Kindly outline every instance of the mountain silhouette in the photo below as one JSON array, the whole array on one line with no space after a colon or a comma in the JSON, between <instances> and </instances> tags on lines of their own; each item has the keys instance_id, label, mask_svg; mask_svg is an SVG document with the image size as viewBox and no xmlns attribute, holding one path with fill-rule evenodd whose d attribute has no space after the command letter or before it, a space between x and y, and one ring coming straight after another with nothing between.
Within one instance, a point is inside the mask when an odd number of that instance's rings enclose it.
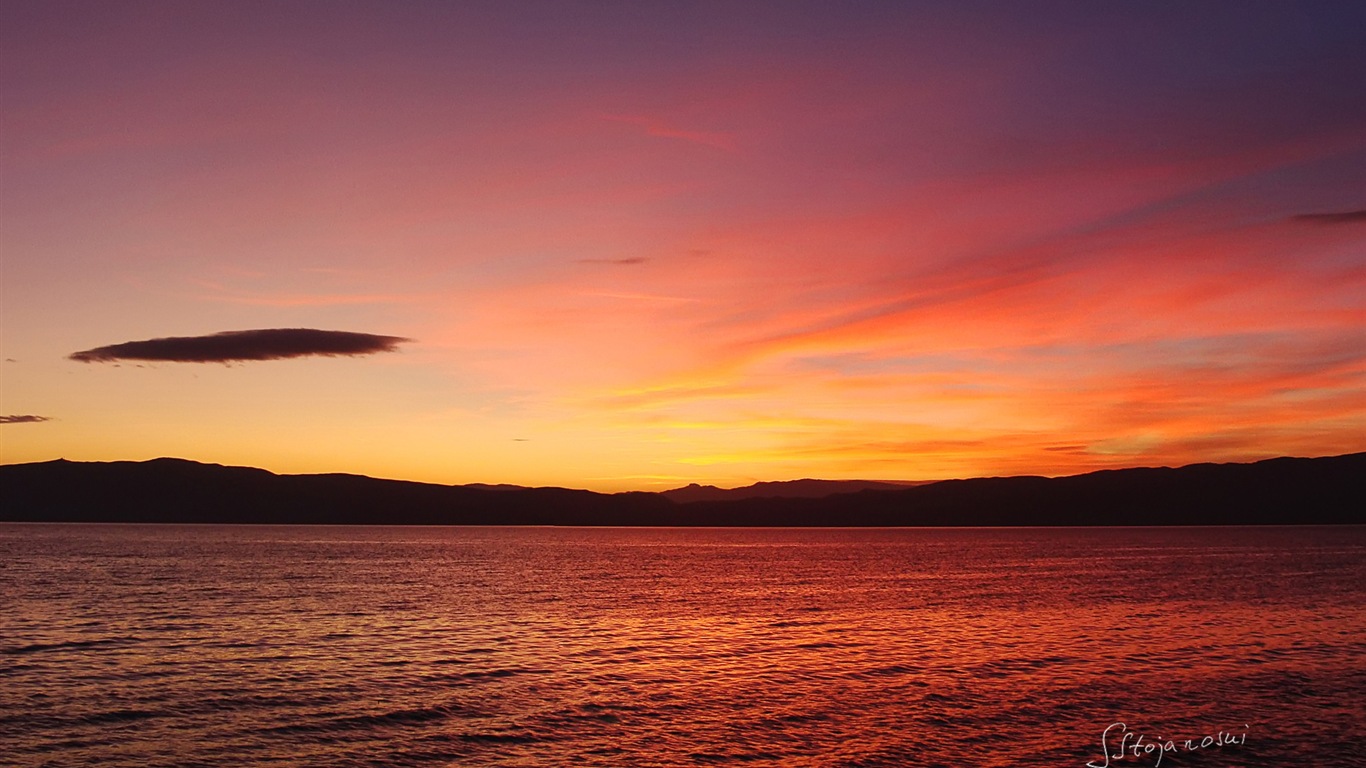
<instances>
[{"instance_id":1,"label":"mountain silhouette","mask_svg":"<svg viewBox=\"0 0 1366 768\"><path fill-rule=\"evenodd\" d=\"M841 493L852 493L864 490L901 490L925 482L895 482L881 481L801 479L800 480L760 482L738 488L728 489L694 483L678 488L665 491L660 494L678 503L690 503L702 501L724 501L749 498L820 498Z\"/></svg>"},{"instance_id":2,"label":"mountain silhouette","mask_svg":"<svg viewBox=\"0 0 1366 768\"><path fill-rule=\"evenodd\" d=\"M207 523L535 525L690 526L968 526L1366 524L1366 453L1322 458L1278 458L1247 464L1200 464L1183 467L1109 470L1061 478L1027 477L980 478L884 488L833 481L800 481L806 485L770 484L790 493L688 500L674 492L605 494L579 490L506 486L446 486L343 474L279 475L263 470L165 458L142 462L85 463L62 460L0 466L0 521ZM858 489L816 496L821 489Z\"/></svg>"}]
</instances>

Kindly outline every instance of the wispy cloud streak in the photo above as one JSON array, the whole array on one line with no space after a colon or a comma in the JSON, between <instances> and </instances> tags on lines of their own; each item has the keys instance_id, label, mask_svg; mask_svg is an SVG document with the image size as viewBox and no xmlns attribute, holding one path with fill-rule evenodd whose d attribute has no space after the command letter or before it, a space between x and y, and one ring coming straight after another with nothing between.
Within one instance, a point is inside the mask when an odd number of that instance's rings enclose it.
<instances>
[{"instance_id":1,"label":"wispy cloud streak","mask_svg":"<svg viewBox=\"0 0 1366 768\"><path fill-rule=\"evenodd\" d=\"M1292 217L1292 221L1304 223L1326 225L1353 224L1366 224L1366 210L1352 210L1352 211L1321 213L1301 214Z\"/></svg>"}]
</instances>

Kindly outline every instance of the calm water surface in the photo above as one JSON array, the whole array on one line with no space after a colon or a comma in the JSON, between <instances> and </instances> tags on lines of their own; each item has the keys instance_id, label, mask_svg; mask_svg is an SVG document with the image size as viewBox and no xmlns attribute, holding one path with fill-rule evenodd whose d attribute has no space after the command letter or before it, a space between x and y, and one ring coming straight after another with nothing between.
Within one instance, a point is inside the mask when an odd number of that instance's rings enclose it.
<instances>
[{"instance_id":1,"label":"calm water surface","mask_svg":"<svg viewBox=\"0 0 1366 768\"><path fill-rule=\"evenodd\" d=\"M0 766L94 766L1078 766L1105 764L1101 732L1122 721L1132 736L1174 741L1174 751L1118 755L1120 731L1111 729L1111 766L1303 766L1366 766L1366 528L853 530L263 527L0 524ZM1243 743L1184 750L1222 732Z\"/></svg>"}]
</instances>

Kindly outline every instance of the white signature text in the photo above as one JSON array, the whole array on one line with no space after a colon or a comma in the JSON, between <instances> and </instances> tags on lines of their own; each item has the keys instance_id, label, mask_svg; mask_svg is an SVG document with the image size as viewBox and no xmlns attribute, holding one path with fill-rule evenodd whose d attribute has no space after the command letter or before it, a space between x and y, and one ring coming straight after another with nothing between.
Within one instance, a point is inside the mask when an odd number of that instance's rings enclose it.
<instances>
[{"instance_id":1,"label":"white signature text","mask_svg":"<svg viewBox=\"0 0 1366 768\"><path fill-rule=\"evenodd\" d=\"M1109 768L1113 762L1117 763L1126 759L1155 758L1154 768L1158 768L1167 754L1175 752L1188 752L1219 747L1246 745L1248 726L1244 723L1242 732L1221 731L1201 737L1181 740L1158 738L1149 738L1146 734L1130 731L1124 722L1115 722L1104 730L1101 737L1103 762L1093 761L1086 763L1087 768Z\"/></svg>"}]
</instances>

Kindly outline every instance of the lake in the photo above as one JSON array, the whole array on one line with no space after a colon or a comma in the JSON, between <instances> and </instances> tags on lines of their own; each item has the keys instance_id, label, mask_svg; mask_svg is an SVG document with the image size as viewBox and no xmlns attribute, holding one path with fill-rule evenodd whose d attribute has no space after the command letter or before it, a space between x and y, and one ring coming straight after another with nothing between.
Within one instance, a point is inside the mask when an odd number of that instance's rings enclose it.
<instances>
[{"instance_id":1,"label":"lake","mask_svg":"<svg viewBox=\"0 0 1366 768\"><path fill-rule=\"evenodd\" d=\"M1366 724L1366 528L762 529L355 527L0 524L0 764L20 766L816 766L1259 766L1361 766Z\"/></svg>"}]
</instances>

